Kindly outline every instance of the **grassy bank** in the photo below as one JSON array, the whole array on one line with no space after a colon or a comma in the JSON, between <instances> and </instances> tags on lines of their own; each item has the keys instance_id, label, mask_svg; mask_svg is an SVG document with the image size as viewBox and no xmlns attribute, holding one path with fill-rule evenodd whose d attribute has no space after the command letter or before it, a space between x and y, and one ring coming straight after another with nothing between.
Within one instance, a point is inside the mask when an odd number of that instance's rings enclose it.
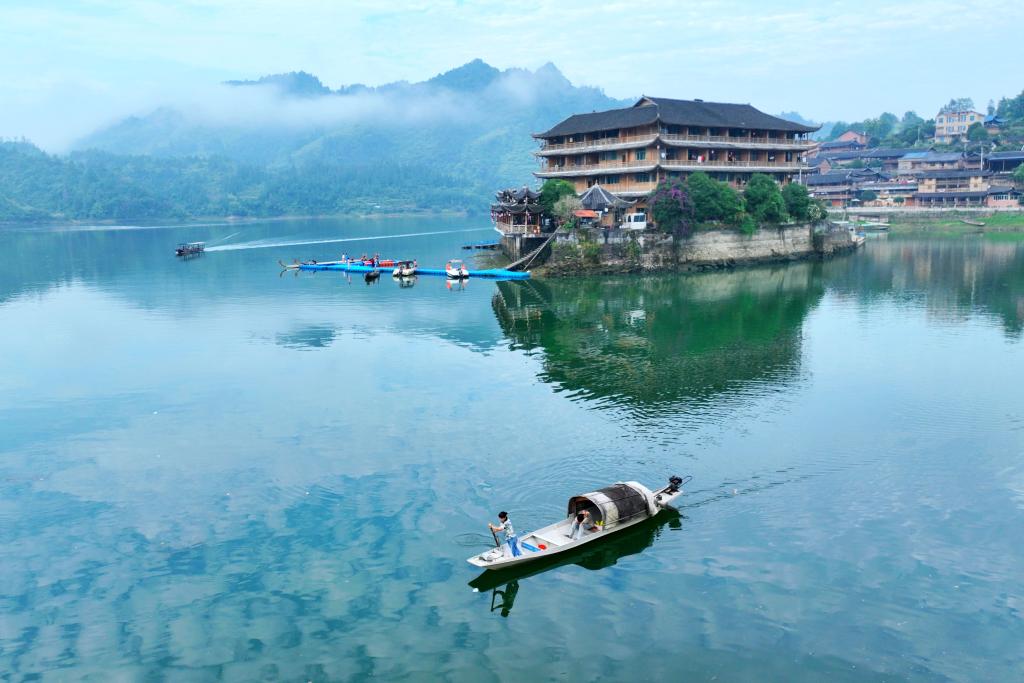
<instances>
[{"instance_id":1,"label":"grassy bank","mask_svg":"<svg viewBox=\"0 0 1024 683\"><path fill-rule=\"evenodd\" d=\"M890 231L904 233L919 232L953 234L971 233L980 231L989 232L1024 232L1024 212L998 213L986 216L975 214L952 214L939 216L919 217L908 215L895 215L890 218ZM985 226L977 226L963 223L962 219L983 222Z\"/></svg>"}]
</instances>

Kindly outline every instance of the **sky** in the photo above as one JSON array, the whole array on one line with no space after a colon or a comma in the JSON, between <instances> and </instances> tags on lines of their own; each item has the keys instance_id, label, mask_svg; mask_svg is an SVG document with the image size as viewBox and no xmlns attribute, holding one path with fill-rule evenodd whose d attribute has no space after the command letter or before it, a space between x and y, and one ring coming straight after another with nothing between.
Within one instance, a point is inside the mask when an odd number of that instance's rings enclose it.
<instances>
[{"instance_id":1,"label":"sky","mask_svg":"<svg viewBox=\"0 0 1024 683\"><path fill-rule=\"evenodd\" d=\"M499 68L535 68L552 61L575 84L601 87L612 97L629 98L640 94L748 103L768 112L795 111L812 120L857 120L883 112L915 110L928 118L951 97L971 97L982 111L989 100L1024 91L1024 1L992 0L982 3L913 0L840 2L795 0L558 1L472 2L468 0L294 0L275 2L256 0L79 0L0 0L0 137L26 137L53 151L60 151L78 137L129 114L144 113L161 104L175 102L222 81L297 70L313 73L332 88L358 82L373 85L399 80L421 81L478 57Z\"/></svg>"}]
</instances>

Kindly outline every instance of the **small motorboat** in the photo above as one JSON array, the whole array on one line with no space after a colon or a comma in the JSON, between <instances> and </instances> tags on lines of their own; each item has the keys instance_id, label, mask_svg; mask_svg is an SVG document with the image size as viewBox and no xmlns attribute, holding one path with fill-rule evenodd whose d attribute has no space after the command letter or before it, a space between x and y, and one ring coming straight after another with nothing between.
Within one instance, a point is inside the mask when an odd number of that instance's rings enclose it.
<instances>
[{"instance_id":1,"label":"small motorboat","mask_svg":"<svg viewBox=\"0 0 1024 683\"><path fill-rule=\"evenodd\" d=\"M596 491L575 496L569 499L567 517L539 530L520 535L518 543L521 554L513 557L507 543L466 559L474 566L490 570L505 568L551 557L608 537L617 532L652 518L665 509L675 509L676 502L683 495L682 486L692 478L671 476L667 486L654 491L634 481L617 483ZM574 523L578 514L588 512L590 528L574 534Z\"/></svg>"},{"instance_id":2,"label":"small motorboat","mask_svg":"<svg viewBox=\"0 0 1024 683\"><path fill-rule=\"evenodd\" d=\"M469 277L469 272L461 259L452 259L446 263L445 270L447 277L451 279L464 279Z\"/></svg>"},{"instance_id":3,"label":"small motorboat","mask_svg":"<svg viewBox=\"0 0 1024 683\"><path fill-rule=\"evenodd\" d=\"M205 248L205 242L191 242L189 243L182 243L177 246L175 250L175 256L190 256L199 254L204 252Z\"/></svg>"},{"instance_id":4,"label":"small motorboat","mask_svg":"<svg viewBox=\"0 0 1024 683\"><path fill-rule=\"evenodd\" d=\"M413 277L416 273L416 268L413 261L395 261L395 267L392 273L394 277Z\"/></svg>"}]
</instances>

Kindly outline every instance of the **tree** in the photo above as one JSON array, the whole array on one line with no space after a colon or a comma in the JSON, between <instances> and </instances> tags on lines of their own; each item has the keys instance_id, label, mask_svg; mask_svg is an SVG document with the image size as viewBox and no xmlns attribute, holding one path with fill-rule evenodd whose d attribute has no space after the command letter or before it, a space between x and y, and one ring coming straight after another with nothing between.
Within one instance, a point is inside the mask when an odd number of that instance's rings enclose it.
<instances>
[{"instance_id":1,"label":"tree","mask_svg":"<svg viewBox=\"0 0 1024 683\"><path fill-rule=\"evenodd\" d=\"M875 201L878 197L876 192L872 190L863 190L858 193L858 199L864 202L868 202Z\"/></svg>"},{"instance_id":2,"label":"tree","mask_svg":"<svg viewBox=\"0 0 1024 683\"><path fill-rule=\"evenodd\" d=\"M720 221L732 224L738 224L743 212L743 201L739 194L730 186L726 183L714 180L704 172L696 172L689 176L685 185L688 192L693 209L694 220L698 222Z\"/></svg>"},{"instance_id":3,"label":"tree","mask_svg":"<svg viewBox=\"0 0 1024 683\"><path fill-rule=\"evenodd\" d=\"M802 184L790 182L782 188L782 194L787 212L794 220L805 221L810 219L810 212L812 201L806 187Z\"/></svg>"},{"instance_id":4,"label":"tree","mask_svg":"<svg viewBox=\"0 0 1024 683\"><path fill-rule=\"evenodd\" d=\"M570 221L575 211L581 208L581 201L574 193L571 195L565 195L559 198L555 203L552 211L554 216L558 218L562 225Z\"/></svg>"},{"instance_id":5,"label":"tree","mask_svg":"<svg viewBox=\"0 0 1024 683\"><path fill-rule=\"evenodd\" d=\"M777 183L770 177L764 174L754 173L747 185L744 192L747 211L758 223L779 223L786 222L789 218L781 191Z\"/></svg>"},{"instance_id":6,"label":"tree","mask_svg":"<svg viewBox=\"0 0 1024 683\"><path fill-rule=\"evenodd\" d=\"M652 217L661 231L680 237L687 237L692 230L693 210L689 195L683 182L677 179L669 179L659 183L655 190L649 196L648 204L651 209Z\"/></svg>"},{"instance_id":7,"label":"tree","mask_svg":"<svg viewBox=\"0 0 1024 683\"><path fill-rule=\"evenodd\" d=\"M575 188L573 184L563 179L547 179L541 187L539 202L543 209L545 214L551 216L555 216L555 204L560 198L571 195L576 196Z\"/></svg>"},{"instance_id":8,"label":"tree","mask_svg":"<svg viewBox=\"0 0 1024 683\"><path fill-rule=\"evenodd\" d=\"M940 113L948 113L960 111L969 111L974 109L974 104L972 99L968 97L962 98L953 98L946 105L941 108Z\"/></svg>"},{"instance_id":9,"label":"tree","mask_svg":"<svg viewBox=\"0 0 1024 683\"><path fill-rule=\"evenodd\" d=\"M1024 163L1016 168L1013 174L1013 178L1015 182L1019 185L1024 185Z\"/></svg>"},{"instance_id":10,"label":"tree","mask_svg":"<svg viewBox=\"0 0 1024 683\"><path fill-rule=\"evenodd\" d=\"M968 127L967 134L968 140L972 142L987 142L989 139L989 135L982 124L979 122L975 122Z\"/></svg>"}]
</instances>

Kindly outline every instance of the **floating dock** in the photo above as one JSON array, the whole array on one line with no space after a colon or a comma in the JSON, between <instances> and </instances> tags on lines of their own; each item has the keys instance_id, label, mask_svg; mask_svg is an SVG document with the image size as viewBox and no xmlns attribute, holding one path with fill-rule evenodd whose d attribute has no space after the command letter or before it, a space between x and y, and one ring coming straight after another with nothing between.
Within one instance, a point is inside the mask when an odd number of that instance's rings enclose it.
<instances>
[{"instance_id":1,"label":"floating dock","mask_svg":"<svg viewBox=\"0 0 1024 683\"><path fill-rule=\"evenodd\" d=\"M358 273L365 273L377 270L383 273L390 271L390 267L375 267L359 263L329 262L321 263L305 263L286 265L285 269L296 269L310 271L334 271ZM502 269L469 270L469 278L483 278L507 280L521 280L530 278L529 271L514 271ZM416 275L448 277L444 268L426 268L418 267L415 271Z\"/></svg>"},{"instance_id":2,"label":"floating dock","mask_svg":"<svg viewBox=\"0 0 1024 683\"><path fill-rule=\"evenodd\" d=\"M464 244L461 249L468 250L476 249L481 250L495 250L500 247L500 243L496 241L491 242L485 242Z\"/></svg>"}]
</instances>

